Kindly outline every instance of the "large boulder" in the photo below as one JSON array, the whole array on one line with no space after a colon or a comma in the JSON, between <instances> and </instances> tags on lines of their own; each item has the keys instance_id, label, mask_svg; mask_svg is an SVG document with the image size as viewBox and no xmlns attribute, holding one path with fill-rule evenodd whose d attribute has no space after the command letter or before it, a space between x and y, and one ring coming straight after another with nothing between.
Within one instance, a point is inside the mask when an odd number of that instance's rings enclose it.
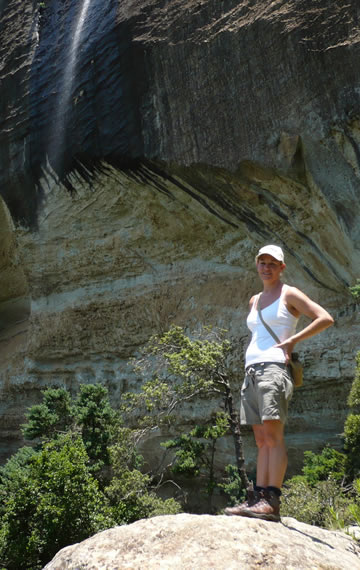
<instances>
[{"instance_id":1,"label":"large boulder","mask_svg":"<svg viewBox=\"0 0 360 570\"><path fill-rule=\"evenodd\" d=\"M292 518L284 518L280 524L259 520L236 517L181 514L173 516L162 516L136 522L127 526L118 527L104 531L80 543L63 548L43 570L112 570L116 569L149 570L210 570L239 569L254 570L260 568L268 568L272 570L315 570L355 570L360 569L360 548L353 538L342 532L329 531L302 523Z\"/></svg>"}]
</instances>

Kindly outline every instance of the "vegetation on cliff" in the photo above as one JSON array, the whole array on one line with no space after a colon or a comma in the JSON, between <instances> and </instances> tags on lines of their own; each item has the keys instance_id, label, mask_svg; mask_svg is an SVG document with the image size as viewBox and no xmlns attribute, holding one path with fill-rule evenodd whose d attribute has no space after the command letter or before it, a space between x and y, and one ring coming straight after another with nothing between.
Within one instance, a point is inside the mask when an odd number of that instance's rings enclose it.
<instances>
[{"instance_id":1,"label":"vegetation on cliff","mask_svg":"<svg viewBox=\"0 0 360 570\"><path fill-rule=\"evenodd\" d=\"M356 367L355 374L348 400L350 411L345 422L343 437L343 454L326 445L320 454L305 451L304 458L303 474L286 481L284 485L282 514L295 517L300 521L328 528L344 528L352 524L360 525L360 361L360 351L356 358Z\"/></svg>"},{"instance_id":2,"label":"vegetation on cliff","mask_svg":"<svg viewBox=\"0 0 360 570\"><path fill-rule=\"evenodd\" d=\"M172 326L167 332L151 337L142 354L135 364L136 369L143 375L150 378L138 393L124 394L123 413L132 417L134 413L141 411L141 425L146 429L172 424L174 410L197 398L216 398L213 411L203 425L197 426L188 433L166 443L166 448L177 448L173 472L181 472L190 475L198 474L204 467L208 472L207 482L210 495L215 485L213 463L217 439L230 432L234 443L234 459L236 466L236 477L240 482L240 487L245 488L249 485L245 464L239 416L235 406L231 385L231 373L228 363L228 357L231 350L231 344L225 337L225 330L205 327L190 336L180 326ZM219 413L219 400L224 411Z\"/></svg>"},{"instance_id":3,"label":"vegetation on cliff","mask_svg":"<svg viewBox=\"0 0 360 570\"><path fill-rule=\"evenodd\" d=\"M132 431L122 426L120 416L110 407L107 391L102 385L81 385L78 396L73 400L65 389L49 389L44 392L42 404L30 408L23 430L25 437L35 441L35 447L22 447L0 470L0 565L8 570L40 569L64 546L82 540L103 529L160 514L178 513L182 508L174 499L162 500L153 492L151 477L140 472L141 457L136 450Z\"/></svg>"},{"instance_id":4,"label":"vegetation on cliff","mask_svg":"<svg viewBox=\"0 0 360 570\"><path fill-rule=\"evenodd\" d=\"M148 379L137 393L125 394L121 414L110 406L106 388L99 384L81 386L75 399L64 389L48 389L43 394L43 402L30 408L23 429L24 436L35 443L33 447L22 447L0 470L0 565L8 570L39 569L62 547L81 540L103 529L156 515L179 513L182 507L174 498L163 500L156 492L165 475L173 474L195 478L201 476L208 499L208 512L213 512L212 495L216 487L226 494L230 503L241 500L247 479L243 477L242 446L237 417L232 405L232 398L226 360L230 345L218 331L207 330L205 336L191 339L177 326L160 336L153 337L137 364L137 369ZM306 451L303 473L287 481L284 486L282 515L293 516L300 521L327 528L342 528L360 521L360 352L357 356L357 367L349 398L350 413L345 424L343 453L326 446L319 455ZM142 436L155 427L173 423L173 409L206 395L221 396L224 410L216 413L205 423L164 443L163 447L173 454L166 473L142 473L143 459L137 448ZM230 431L234 438L235 465L224 466L223 479L215 478L214 463L217 441ZM135 410L139 416L134 423Z\"/></svg>"}]
</instances>

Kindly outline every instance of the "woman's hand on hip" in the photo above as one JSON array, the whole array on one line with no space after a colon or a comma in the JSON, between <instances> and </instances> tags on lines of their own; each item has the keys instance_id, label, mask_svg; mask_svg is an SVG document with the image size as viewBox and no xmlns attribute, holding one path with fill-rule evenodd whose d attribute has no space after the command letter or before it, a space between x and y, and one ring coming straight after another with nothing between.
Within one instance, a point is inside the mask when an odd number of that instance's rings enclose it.
<instances>
[{"instance_id":1,"label":"woman's hand on hip","mask_svg":"<svg viewBox=\"0 0 360 570\"><path fill-rule=\"evenodd\" d=\"M277 348L281 348L284 352L286 360L285 363L288 364L291 359L291 355L293 350L296 343L292 340L290 339L286 339L286 340L274 346Z\"/></svg>"}]
</instances>

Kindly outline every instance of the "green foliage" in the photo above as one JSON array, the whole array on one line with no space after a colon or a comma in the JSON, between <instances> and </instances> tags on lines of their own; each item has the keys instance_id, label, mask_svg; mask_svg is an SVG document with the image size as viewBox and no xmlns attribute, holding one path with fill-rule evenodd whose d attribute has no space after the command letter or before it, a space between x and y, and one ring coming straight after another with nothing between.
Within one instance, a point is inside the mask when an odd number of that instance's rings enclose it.
<instances>
[{"instance_id":1,"label":"green foliage","mask_svg":"<svg viewBox=\"0 0 360 570\"><path fill-rule=\"evenodd\" d=\"M147 518L161 514L176 514L181 512L181 506L173 499L162 500L153 491L149 490L151 481L150 476L142 473L136 469L131 470L125 470L112 479L110 484L105 491L112 507L113 515L117 524L128 524L142 518Z\"/></svg>"},{"instance_id":2,"label":"green foliage","mask_svg":"<svg viewBox=\"0 0 360 570\"><path fill-rule=\"evenodd\" d=\"M172 326L170 330L159 336L152 336L142 355L136 362L135 370L152 378L143 384L142 388L138 393L124 394L122 410L124 416L134 420L134 413L138 418L138 427L145 430L173 422L173 411L194 398L214 396L223 400L224 409L228 412L227 420L234 442L236 463L244 487L249 486L244 464L240 424L237 412L233 404L227 361L231 348L230 342L224 338L225 331L209 327L205 327L191 338L179 326ZM177 455L178 461L178 468L193 474L198 473L199 465L193 455L201 455L204 448L199 444L192 452L189 448L190 442L183 439L178 442L182 448Z\"/></svg>"},{"instance_id":3,"label":"green foliage","mask_svg":"<svg viewBox=\"0 0 360 570\"><path fill-rule=\"evenodd\" d=\"M352 295L356 301L360 300L360 279L357 279L357 281L355 285L349 288L350 291Z\"/></svg>"},{"instance_id":4,"label":"green foliage","mask_svg":"<svg viewBox=\"0 0 360 570\"><path fill-rule=\"evenodd\" d=\"M309 485L304 476L295 476L284 484L282 495L282 503L281 510L282 516L290 516L295 518L301 522L321 526L323 506L320 499L318 491Z\"/></svg>"},{"instance_id":5,"label":"green foliage","mask_svg":"<svg viewBox=\"0 0 360 570\"><path fill-rule=\"evenodd\" d=\"M237 468L235 465L230 464L225 467L225 471L227 475L222 483L219 483L219 487L221 488L228 497L230 506L233 506L240 503L244 501L246 492L244 488Z\"/></svg>"},{"instance_id":6,"label":"green foliage","mask_svg":"<svg viewBox=\"0 0 360 570\"><path fill-rule=\"evenodd\" d=\"M354 493L355 497L354 500L349 507L349 510L355 524L355 525L360 526L360 478L354 480L353 485Z\"/></svg>"},{"instance_id":7,"label":"green foliage","mask_svg":"<svg viewBox=\"0 0 360 570\"><path fill-rule=\"evenodd\" d=\"M327 480L330 478L340 484L345 479L346 459L345 454L341 453L334 449L326 446L319 455L309 451L304 452L304 465L302 470L306 480L310 486L315 486L318 482Z\"/></svg>"},{"instance_id":8,"label":"green foliage","mask_svg":"<svg viewBox=\"0 0 360 570\"><path fill-rule=\"evenodd\" d=\"M348 403L350 407L355 409L358 408L360 409L360 352L358 352L356 356L356 368L355 375L350 391L348 399Z\"/></svg>"},{"instance_id":9,"label":"green foliage","mask_svg":"<svg viewBox=\"0 0 360 570\"><path fill-rule=\"evenodd\" d=\"M117 422L117 415L110 405L108 398L108 390L100 384L81 385L76 401L72 402L69 392L64 389L48 389L43 392L43 402L38 405L32 406L26 416L28 422L22 425L24 437L29 440L40 439L44 441L48 441L70 430L80 432L88 455L90 464L94 473L98 473L104 465L109 465L109 456L108 447Z\"/></svg>"},{"instance_id":10,"label":"green foliage","mask_svg":"<svg viewBox=\"0 0 360 570\"><path fill-rule=\"evenodd\" d=\"M22 427L27 439L41 440L36 449L25 447L19 450L0 470L0 565L6 566L6 570L39 570L62 547L82 540L104 528L159 514L177 513L182 509L174 499L163 500L157 496L152 486L152 478L140 472L142 458L137 451L137 432L122 426L119 417L109 404L107 390L100 384L80 386L78 396L72 401L68 392L62 389L44 391L42 404L32 407L27 414L27 423ZM102 476L101 467L108 466L106 479Z\"/></svg>"},{"instance_id":11,"label":"green foliage","mask_svg":"<svg viewBox=\"0 0 360 570\"><path fill-rule=\"evenodd\" d=\"M81 385L79 393L74 406L74 413L77 425L81 428L81 433L84 444L92 465L92 468L95 472L101 469L103 465L109 465L109 453L108 448L118 420L115 411L111 408L108 397L108 390L100 384L91 384L89 385Z\"/></svg>"},{"instance_id":12,"label":"green foliage","mask_svg":"<svg viewBox=\"0 0 360 570\"><path fill-rule=\"evenodd\" d=\"M173 326L161 336L152 336L144 351L144 356L137 360L135 369L139 372L152 376L151 380L143 384L141 393L124 395L124 400L123 412L132 414L135 409L142 415L152 413L153 424L168 422L171 414L176 407L188 400L204 394L223 394L224 386L228 386L225 361L230 349L230 343L222 337L224 331L215 331L206 329L200 333L201 338L190 339L181 327ZM150 415L146 415L146 426L150 419Z\"/></svg>"},{"instance_id":13,"label":"green foliage","mask_svg":"<svg viewBox=\"0 0 360 570\"><path fill-rule=\"evenodd\" d=\"M291 516L302 522L326 528L332 528L339 525L334 517L334 513L337 513L338 520L344 521L344 525L351 523L352 517L349 511L349 502L339 484L332 479L316 481L315 485L310 485L304 476L296 476L286 482L283 488L282 499L282 516Z\"/></svg>"},{"instance_id":14,"label":"green foliage","mask_svg":"<svg viewBox=\"0 0 360 570\"><path fill-rule=\"evenodd\" d=\"M197 425L187 434L183 434L176 438L160 444L167 449L176 449L174 456L174 461L171 468L174 473L180 473L189 476L197 476L204 467L207 471L210 480L213 473L213 463L216 443L217 439L225 435L228 431L228 418L226 414L222 413L217 413L214 422L201 426Z\"/></svg>"},{"instance_id":15,"label":"green foliage","mask_svg":"<svg viewBox=\"0 0 360 570\"><path fill-rule=\"evenodd\" d=\"M8 570L36 569L41 567L53 557L59 549L71 543L78 542L100 530L113 525L110 509L105 496L99 489L98 484L89 471L87 454L81 438L66 434L44 445L42 451L35 452L25 459L23 450L5 466L7 496L3 498L2 508L4 512L0 529L0 558Z\"/></svg>"},{"instance_id":16,"label":"green foliage","mask_svg":"<svg viewBox=\"0 0 360 570\"><path fill-rule=\"evenodd\" d=\"M212 510L212 497L215 489L219 484L215 477L214 463L217 440L225 435L228 431L229 427L228 416L222 412L216 414L215 421L201 426L197 425L188 433L167 441L161 444L165 449L176 449L170 470L175 474L184 475L188 477L195 477L202 475L206 481L205 491L209 501L208 508Z\"/></svg>"},{"instance_id":17,"label":"green foliage","mask_svg":"<svg viewBox=\"0 0 360 570\"><path fill-rule=\"evenodd\" d=\"M50 439L57 436L58 434L66 432L74 423L74 416L71 404L70 394L64 389L50 389L43 392L43 403L41 404L32 406L26 415L27 423L22 426L23 432L25 439L32 440L40 438L45 439Z\"/></svg>"},{"instance_id":18,"label":"green foliage","mask_svg":"<svg viewBox=\"0 0 360 570\"><path fill-rule=\"evenodd\" d=\"M160 514L175 514L181 511L180 505L173 499L161 500L151 488L151 476L141 473L142 456L136 451L136 432L130 429L118 426L115 442L110 449L113 476L110 483L105 491L111 505L114 518L117 524L128 524L140 518L147 518Z\"/></svg>"},{"instance_id":19,"label":"green foliage","mask_svg":"<svg viewBox=\"0 0 360 570\"><path fill-rule=\"evenodd\" d=\"M348 471L351 476L357 476L360 472L360 414L349 414L345 422L344 431L344 448L346 452L348 461Z\"/></svg>"},{"instance_id":20,"label":"green foliage","mask_svg":"<svg viewBox=\"0 0 360 570\"><path fill-rule=\"evenodd\" d=\"M360 471L360 414L355 412L360 411L360 352L358 352L356 358L356 367L355 376L351 388L348 400L348 403L352 411L348 416L345 422L344 429L344 448L347 455L347 469L350 476L355 477L359 475Z\"/></svg>"},{"instance_id":21,"label":"green foliage","mask_svg":"<svg viewBox=\"0 0 360 570\"><path fill-rule=\"evenodd\" d=\"M174 458L174 463L171 468L172 472L184 474L191 477L200 475L199 474L203 459L205 447L205 443L203 442L194 440L191 434L182 434L182 435L174 439L165 442L161 444L165 449L177 448Z\"/></svg>"},{"instance_id":22,"label":"green foliage","mask_svg":"<svg viewBox=\"0 0 360 570\"><path fill-rule=\"evenodd\" d=\"M319 455L309 451L304 454L303 476L294 477L284 484L282 514L295 517L300 521L328 528L337 528L342 529L351 524L360 524L360 478L350 481L360 474L360 414L351 413L347 417L344 428L344 454L326 446ZM357 369L349 397L349 405L354 408L358 407L360 403L360 353L357 353Z\"/></svg>"}]
</instances>

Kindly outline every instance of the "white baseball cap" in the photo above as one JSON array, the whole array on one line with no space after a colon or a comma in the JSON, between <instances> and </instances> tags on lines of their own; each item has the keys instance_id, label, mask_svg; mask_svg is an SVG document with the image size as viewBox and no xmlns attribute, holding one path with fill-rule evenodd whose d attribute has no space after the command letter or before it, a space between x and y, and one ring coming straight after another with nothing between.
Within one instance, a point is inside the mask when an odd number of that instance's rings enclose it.
<instances>
[{"instance_id":1,"label":"white baseball cap","mask_svg":"<svg viewBox=\"0 0 360 570\"><path fill-rule=\"evenodd\" d=\"M256 261L258 260L259 256L266 254L270 255L280 262L284 263L284 254L282 248L278 246L274 245L267 245L261 248L256 256Z\"/></svg>"}]
</instances>

